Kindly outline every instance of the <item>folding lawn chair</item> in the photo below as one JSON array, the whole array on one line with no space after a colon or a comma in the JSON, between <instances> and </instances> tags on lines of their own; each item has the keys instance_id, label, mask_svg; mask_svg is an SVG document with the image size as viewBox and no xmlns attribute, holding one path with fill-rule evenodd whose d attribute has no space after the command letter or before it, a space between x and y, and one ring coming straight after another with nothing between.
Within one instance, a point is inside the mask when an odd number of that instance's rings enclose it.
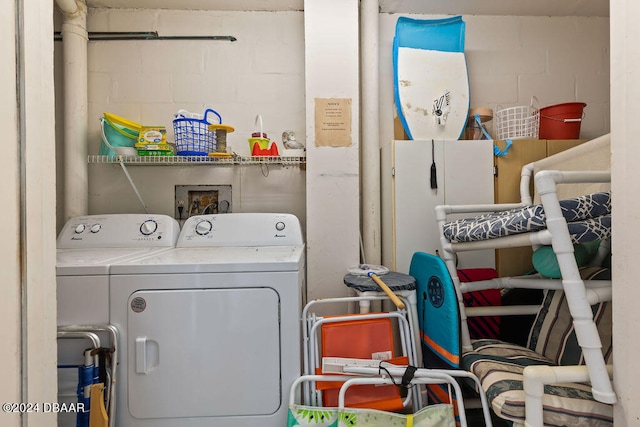
<instances>
[{"instance_id":1,"label":"folding lawn chair","mask_svg":"<svg viewBox=\"0 0 640 427\"><path fill-rule=\"evenodd\" d=\"M361 387L365 385L378 386L393 386L393 380L389 377L354 377L318 375L307 375L300 377L294 382L290 398L288 426L344 427L348 426L359 427L415 426L420 427L455 427L456 423L452 403L433 405L420 409L414 414L403 414L366 408L350 408L345 403L348 388L355 386ZM340 390L339 401L337 407L322 407L297 403L295 399L295 387L305 382L320 382L325 381L343 382ZM459 387L455 380L451 377L447 381L442 377L417 379L416 383L448 382L452 387Z\"/></svg>"},{"instance_id":2,"label":"folding lawn chair","mask_svg":"<svg viewBox=\"0 0 640 427\"><path fill-rule=\"evenodd\" d=\"M320 316L317 311L327 305L358 303L362 301L389 301L387 297L379 296L335 298L310 301L303 310L302 317L305 324L303 328L304 374L313 375L321 372L323 357L392 360L397 363L416 366L417 362L411 313L404 309L387 312L374 312L362 314L349 314L333 316ZM412 404L418 409L420 404L418 387L408 389L405 396L401 395L400 390L394 386L383 386L365 385L354 388L347 399L347 406L356 406L389 411L402 410ZM310 381L304 388L305 401L318 406L337 406L341 382L323 381L316 382Z\"/></svg>"},{"instance_id":3,"label":"folding lawn chair","mask_svg":"<svg viewBox=\"0 0 640 427\"><path fill-rule=\"evenodd\" d=\"M82 356L83 362L77 365L69 366L63 365L58 367L60 373L59 378L67 377L63 373L70 369L77 371L77 402L84 411L78 411L74 425L78 427L103 426L115 427L115 414L116 406L115 389L116 375L118 360L116 350L119 341L117 329L112 325L66 325L58 326L57 339L80 339L89 340L93 346L84 351ZM97 333L106 332L109 336L110 348L102 347L100 338ZM71 424L70 420L66 419L61 421L61 425Z\"/></svg>"},{"instance_id":4,"label":"folding lawn chair","mask_svg":"<svg viewBox=\"0 0 640 427\"><path fill-rule=\"evenodd\" d=\"M414 368L370 360L367 367L363 361L344 361L343 372L358 376L308 375L299 377L294 383L291 390L288 422L289 426L299 425L373 427L401 426L442 427L467 426L463 399L454 399L454 395L461 395L460 386L454 377L472 378L471 374L461 371L446 371ZM353 408L346 404L349 391L353 386L372 385L399 385L408 386L441 384L449 391L449 399L444 403L425 406L412 412L398 413L366 408ZM341 382L337 407L320 407L302 403L296 403L296 387L305 382L321 382L324 381ZM483 401L485 425L491 427L490 411L485 397ZM458 421L455 415L456 411L460 416ZM477 378L473 378L475 382L479 385Z\"/></svg>"}]
</instances>

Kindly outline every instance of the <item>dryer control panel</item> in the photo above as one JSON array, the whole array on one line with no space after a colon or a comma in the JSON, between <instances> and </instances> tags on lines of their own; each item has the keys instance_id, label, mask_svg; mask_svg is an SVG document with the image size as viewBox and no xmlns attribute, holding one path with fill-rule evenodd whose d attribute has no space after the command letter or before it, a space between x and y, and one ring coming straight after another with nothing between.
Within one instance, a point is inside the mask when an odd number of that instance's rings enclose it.
<instances>
[{"instance_id":1,"label":"dryer control panel","mask_svg":"<svg viewBox=\"0 0 640 427\"><path fill-rule=\"evenodd\" d=\"M57 240L57 249L102 248L175 247L180 231L179 223L172 217L165 215L143 214L107 214L103 215L90 215L74 217L67 222L60 233Z\"/></svg>"},{"instance_id":2,"label":"dryer control panel","mask_svg":"<svg viewBox=\"0 0 640 427\"><path fill-rule=\"evenodd\" d=\"M183 225L176 247L189 247L240 246L244 247L261 246L294 246L303 244L302 230L298 218L291 214L265 213L232 213L228 214L219 214L192 216Z\"/></svg>"}]
</instances>

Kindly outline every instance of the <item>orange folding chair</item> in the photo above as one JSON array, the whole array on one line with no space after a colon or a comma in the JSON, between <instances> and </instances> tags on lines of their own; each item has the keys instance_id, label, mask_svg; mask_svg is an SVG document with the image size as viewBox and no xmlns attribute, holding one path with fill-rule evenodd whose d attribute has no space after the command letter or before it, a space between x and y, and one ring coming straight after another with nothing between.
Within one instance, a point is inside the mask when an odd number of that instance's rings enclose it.
<instances>
[{"instance_id":1,"label":"orange folding chair","mask_svg":"<svg viewBox=\"0 0 640 427\"><path fill-rule=\"evenodd\" d=\"M323 360L329 358L333 361L343 359L387 361L397 365L411 365L416 366L417 360L412 328L406 309L384 312L322 316L317 316L316 309L318 304L341 304L363 300L388 300L386 296L367 296L316 300L309 303L303 311L303 318L307 328L303 328L305 347L305 375L323 374ZM351 387L345 397L345 403L348 407L374 409L386 411L401 411L410 404L420 407L419 398L412 398L418 391L416 386L408 387L406 392L396 385L374 385L368 384ZM313 381L305 388L306 400L317 406L330 407L338 407L338 396L343 381Z\"/></svg>"}]
</instances>

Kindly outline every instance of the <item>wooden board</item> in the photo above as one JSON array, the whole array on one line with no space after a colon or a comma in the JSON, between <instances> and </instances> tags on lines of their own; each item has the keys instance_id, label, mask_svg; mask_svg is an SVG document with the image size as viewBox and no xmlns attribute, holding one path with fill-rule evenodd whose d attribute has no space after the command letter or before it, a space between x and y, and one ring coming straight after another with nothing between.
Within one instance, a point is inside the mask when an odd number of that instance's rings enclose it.
<instances>
[{"instance_id":1,"label":"wooden board","mask_svg":"<svg viewBox=\"0 0 640 427\"><path fill-rule=\"evenodd\" d=\"M497 173L494 184L495 192L495 199L496 203L520 203L520 179L522 167L527 164L541 159L546 157L546 140L530 139L520 139L518 140L512 140L513 144L506 155L501 157L495 157L494 163L497 169ZM498 140L494 142L501 149L505 147L505 141Z\"/></svg>"},{"instance_id":2,"label":"wooden board","mask_svg":"<svg viewBox=\"0 0 640 427\"><path fill-rule=\"evenodd\" d=\"M587 141L586 139L573 139L571 140L547 140L547 157L548 157L579 145Z\"/></svg>"},{"instance_id":3,"label":"wooden board","mask_svg":"<svg viewBox=\"0 0 640 427\"><path fill-rule=\"evenodd\" d=\"M581 144L587 140L554 140L522 139L520 140L512 140L513 144L508 154L502 157L495 157L494 162L498 172L494 182L496 203L520 203L520 179L522 167L527 164L545 158ZM533 270L532 259L532 247L520 247L496 250L496 268L501 277L523 275ZM494 141L500 148L504 148L504 141ZM530 191L534 191L532 179Z\"/></svg>"}]
</instances>

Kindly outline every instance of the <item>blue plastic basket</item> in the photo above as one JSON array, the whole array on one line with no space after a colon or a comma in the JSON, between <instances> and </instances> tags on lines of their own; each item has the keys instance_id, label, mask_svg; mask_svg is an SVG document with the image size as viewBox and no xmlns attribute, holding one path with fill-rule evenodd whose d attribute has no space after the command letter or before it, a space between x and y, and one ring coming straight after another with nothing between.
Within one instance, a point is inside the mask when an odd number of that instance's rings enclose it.
<instances>
[{"instance_id":1,"label":"blue plastic basket","mask_svg":"<svg viewBox=\"0 0 640 427\"><path fill-rule=\"evenodd\" d=\"M208 126L215 123L222 124L221 116L215 111L211 109L206 109L202 115L181 111L175 115L173 122L177 155L186 156L205 156L216 150L216 139L215 132L209 131ZM211 120L211 114L217 118L217 122Z\"/></svg>"}]
</instances>

